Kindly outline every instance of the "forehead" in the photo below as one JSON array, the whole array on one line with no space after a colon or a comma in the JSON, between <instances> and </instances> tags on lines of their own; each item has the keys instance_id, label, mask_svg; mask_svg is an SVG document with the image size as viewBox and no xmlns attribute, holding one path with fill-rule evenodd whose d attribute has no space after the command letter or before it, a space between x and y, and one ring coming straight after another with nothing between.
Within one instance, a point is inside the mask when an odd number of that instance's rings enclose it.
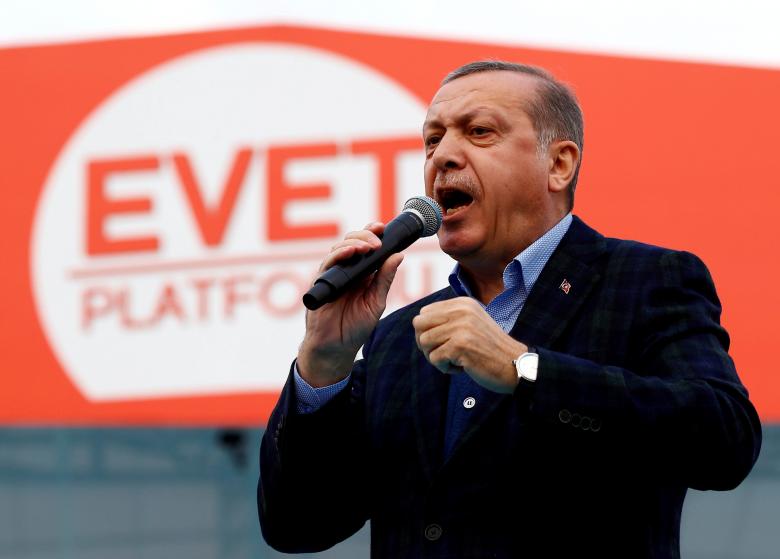
<instances>
[{"instance_id":1,"label":"forehead","mask_svg":"<svg viewBox=\"0 0 780 559\"><path fill-rule=\"evenodd\" d=\"M452 117L475 110L494 110L504 113L526 114L527 105L535 96L539 78L523 73L507 71L485 71L458 78L442 86L435 95L429 107L426 119L426 123Z\"/></svg>"}]
</instances>

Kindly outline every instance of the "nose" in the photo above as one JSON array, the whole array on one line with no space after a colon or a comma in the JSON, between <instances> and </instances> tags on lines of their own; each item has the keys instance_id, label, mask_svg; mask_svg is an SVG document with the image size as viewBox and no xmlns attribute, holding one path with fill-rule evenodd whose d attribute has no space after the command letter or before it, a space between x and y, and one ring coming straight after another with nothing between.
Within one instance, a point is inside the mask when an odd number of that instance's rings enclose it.
<instances>
[{"instance_id":1,"label":"nose","mask_svg":"<svg viewBox=\"0 0 780 559\"><path fill-rule=\"evenodd\" d=\"M461 169L465 166L465 157L456 133L450 132L444 134L435 149L432 157L432 161L435 167L441 171Z\"/></svg>"}]
</instances>

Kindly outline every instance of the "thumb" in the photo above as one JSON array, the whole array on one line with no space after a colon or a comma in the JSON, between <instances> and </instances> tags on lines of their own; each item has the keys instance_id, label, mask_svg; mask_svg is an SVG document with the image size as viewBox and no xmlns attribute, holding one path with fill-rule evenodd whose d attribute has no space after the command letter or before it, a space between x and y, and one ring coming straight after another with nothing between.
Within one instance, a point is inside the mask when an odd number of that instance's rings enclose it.
<instances>
[{"instance_id":1,"label":"thumb","mask_svg":"<svg viewBox=\"0 0 780 559\"><path fill-rule=\"evenodd\" d=\"M388 293L397 271L404 257L402 253L396 253L389 257L378 271L374 279L374 287L377 300L382 302L383 307Z\"/></svg>"}]
</instances>

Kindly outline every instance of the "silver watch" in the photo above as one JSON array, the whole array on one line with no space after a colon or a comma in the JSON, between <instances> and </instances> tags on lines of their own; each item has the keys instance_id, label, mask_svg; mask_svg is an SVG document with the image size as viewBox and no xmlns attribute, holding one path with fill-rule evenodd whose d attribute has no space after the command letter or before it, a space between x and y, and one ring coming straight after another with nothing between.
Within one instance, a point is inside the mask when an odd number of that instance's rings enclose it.
<instances>
[{"instance_id":1,"label":"silver watch","mask_svg":"<svg viewBox=\"0 0 780 559\"><path fill-rule=\"evenodd\" d=\"M517 372L518 379L526 379L527 381L534 382L537 378L539 356L534 347L529 346L527 351L519 356L513 362Z\"/></svg>"}]
</instances>

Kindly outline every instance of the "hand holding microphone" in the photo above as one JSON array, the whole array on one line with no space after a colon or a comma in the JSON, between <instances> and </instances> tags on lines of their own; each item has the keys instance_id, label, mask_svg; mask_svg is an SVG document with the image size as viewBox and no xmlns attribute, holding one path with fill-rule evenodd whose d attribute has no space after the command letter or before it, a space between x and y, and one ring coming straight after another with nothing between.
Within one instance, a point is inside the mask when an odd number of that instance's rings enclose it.
<instances>
[{"instance_id":1,"label":"hand holding microphone","mask_svg":"<svg viewBox=\"0 0 780 559\"><path fill-rule=\"evenodd\" d=\"M365 254L358 254L348 261L331 267L317 279L312 287L303 297L303 303L310 310L315 310L339 297L356 282L379 269L389 256L403 250L421 237L431 236L437 232L442 222L442 212L438 204L432 199L426 196L418 196L408 199L401 213L387 224L381 238L383 244L377 249Z\"/></svg>"},{"instance_id":2,"label":"hand holding microphone","mask_svg":"<svg viewBox=\"0 0 780 559\"><path fill-rule=\"evenodd\" d=\"M339 381L350 372L356 353L371 333L384 310L388 291L402 258L400 252L420 237L432 235L440 228L443 213L435 201L425 196L418 196L407 201L402 212L385 226L376 222L362 230L348 233L343 240L336 244L322 263L321 274L303 298L304 304L310 311L306 317L306 334L298 352L298 371L311 386L325 386Z\"/></svg>"}]
</instances>

